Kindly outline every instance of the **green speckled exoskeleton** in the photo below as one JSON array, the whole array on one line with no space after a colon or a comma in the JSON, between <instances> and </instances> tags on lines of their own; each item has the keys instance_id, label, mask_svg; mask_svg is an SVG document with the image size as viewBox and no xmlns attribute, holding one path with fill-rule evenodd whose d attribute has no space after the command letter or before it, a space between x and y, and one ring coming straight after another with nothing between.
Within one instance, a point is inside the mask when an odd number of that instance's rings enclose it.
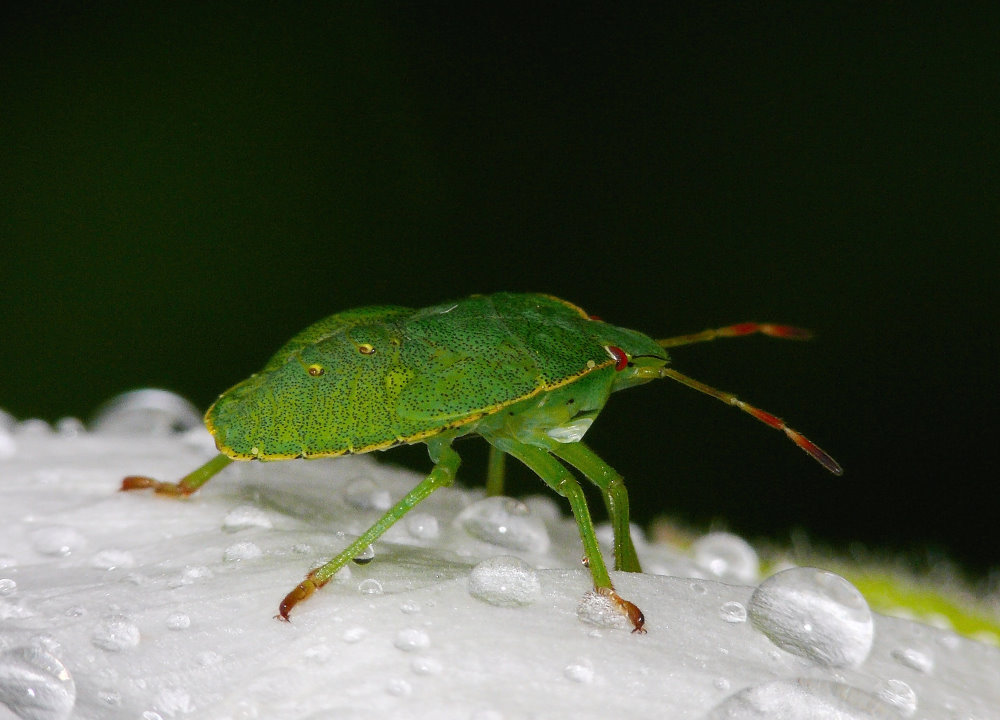
<instances>
[{"instance_id":1,"label":"green speckled exoskeleton","mask_svg":"<svg viewBox=\"0 0 1000 720\"><path fill-rule=\"evenodd\" d=\"M386 449L403 443L426 443L433 466L431 473L335 558L314 570L280 602L279 616L287 621L290 610L324 584L434 490L453 483L461 460L451 445L457 437L476 433L492 446L486 488L491 495L502 492L504 455L509 455L525 464L571 504L596 592L607 597L630 620L635 631L643 632L644 618L638 607L617 595L601 554L583 491L569 465L600 488L613 529L615 569L639 573L641 567L630 535L628 498L622 477L581 441L613 392L666 376L733 405L782 432L829 470L840 475L841 469L832 458L777 417L670 369L666 348L725 337L757 333L801 340L809 333L789 326L747 323L661 340L601 321L566 301L540 294L499 293L478 296L417 310L393 306L368 307L334 314L306 328L279 350L261 371L223 393L209 409L204 420L221 453L175 484L138 476L124 478L122 489L152 488L165 495L190 495L233 460L279 460L327 457Z\"/></svg>"}]
</instances>

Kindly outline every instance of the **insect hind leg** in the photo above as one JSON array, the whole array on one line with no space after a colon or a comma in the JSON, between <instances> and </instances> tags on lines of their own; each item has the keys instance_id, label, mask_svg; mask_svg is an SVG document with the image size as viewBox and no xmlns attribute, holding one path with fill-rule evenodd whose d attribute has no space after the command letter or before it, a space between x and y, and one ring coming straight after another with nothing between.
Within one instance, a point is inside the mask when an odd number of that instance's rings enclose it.
<instances>
[{"instance_id":1,"label":"insect hind leg","mask_svg":"<svg viewBox=\"0 0 1000 720\"><path fill-rule=\"evenodd\" d=\"M429 475L383 515L380 519L340 553L328 562L310 571L302 582L287 595L280 604L277 618L288 621L290 612L299 602L303 601L328 582L341 569L361 553L395 523L438 488L452 485L461 461L458 455L446 442L432 444L430 448L432 457L436 459L436 463Z\"/></svg>"}]
</instances>

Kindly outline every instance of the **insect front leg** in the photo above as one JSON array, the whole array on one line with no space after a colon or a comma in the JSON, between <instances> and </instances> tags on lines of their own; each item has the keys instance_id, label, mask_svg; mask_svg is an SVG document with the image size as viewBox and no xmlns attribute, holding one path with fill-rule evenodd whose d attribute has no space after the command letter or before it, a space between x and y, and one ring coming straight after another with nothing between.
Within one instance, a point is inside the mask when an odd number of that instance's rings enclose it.
<instances>
[{"instance_id":1,"label":"insect front leg","mask_svg":"<svg viewBox=\"0 0 1000 720\"><path fill-rule=\"evenodd\" d=\"M396 522L439 487L450 486L454 481L460 462L458 454L445 442L429 443L429 450L436 463L429 475L423 480L350 545L327 563L310 571L304 580L289 593L280 604L278 618L287 621L293 607L310 596L329 581L340 569L360 554Z\"/></svg>"},{"instance_id":2,"label":"insect front leg","mask_svg":"<svg viewBox=\"0 0 1000 720\"><path fill-rule=\"evenodd\" d=\"M631 572L641 572L641 568L630 533L628 495L622 476L604 461L582 442L573 443L554 443L550 449L553 454L575 467L602 490L614 535L615 569Z\"/></svg>"},{"instance_id":3,"label":"insect front leg","mask_svg":"<svg viewBox=\"0 0 1000 720\"><path fill-rule=\"evenodd\" d=\"M633 632L644 633L644 616L637 606L619 596L615 590L601 555L593 524L582 488L566 467L544 449L507 438L489 438L490 443L521 461L557 492L569 501L579 531L596 592L609 598L618 610L627 617L633 625Z\"/></svg>"},{"instance_id":4,"label":"insect front leg","mask_svg":"<svg viewBox=\"0 0 1000 720\"><path fill-rule=\"evenodd\" d=\"M208 481L208 480L234 460L223 454L219 454L215 457L180 480L176 483L159 481L145 476L129 476L124 478L120 490L124 491L153 488L156 493L171 496L186 496L192 494Z\"/></svg>"}]
</instances>

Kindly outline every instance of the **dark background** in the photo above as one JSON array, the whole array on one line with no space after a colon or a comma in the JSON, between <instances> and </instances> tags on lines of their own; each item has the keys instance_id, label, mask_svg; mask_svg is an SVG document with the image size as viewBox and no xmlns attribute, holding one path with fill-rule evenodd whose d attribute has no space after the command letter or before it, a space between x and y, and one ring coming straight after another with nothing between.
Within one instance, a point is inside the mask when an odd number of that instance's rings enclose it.
<instances>
[{"instance_id":1,"label":"dark background","mask_svg":"<svg viewBox=\"0 0 1000 720\"><path fill-rule=\"evenodd\" d=\"M567 298L605 319L663 337L749 319L795 323L818 332L811 344L754 338L677 348L675 367L781 415L834 455L847 471L834 479L772 429L669 381L615 396L589 436L590 444L626 475L639 519L667 513L702 528L718 519L740 533L785 539L795 526L842 550L853 541L926 560L943 552L978 573L997 564L997 318L1000 257L1000 12L994 2L957 9L906 3L690 3L640 11L575 4L518 10L382 4L104 4L40 3L0 10L0 308L0 405L19 417L88 416L104 399L141 385L170 388L205 408L219 391L252 372L293 333L330 312L379 302L416 306L498 289L546 291ZM465 483L479 482L483 468L482 442L462 442ZM393 453L416 468L430 465L415 447ZM540 484L518 473L515 492L536 491Z\"/></svg>"}]
</instances>

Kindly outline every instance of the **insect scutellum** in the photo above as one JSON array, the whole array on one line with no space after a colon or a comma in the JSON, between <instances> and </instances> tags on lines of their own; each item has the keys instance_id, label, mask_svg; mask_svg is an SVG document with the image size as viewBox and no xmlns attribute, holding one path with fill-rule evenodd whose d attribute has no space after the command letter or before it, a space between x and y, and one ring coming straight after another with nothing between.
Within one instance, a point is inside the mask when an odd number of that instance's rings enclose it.
<instances>
[{"instance_id":1,"label":"insect scutellum","mask_svg":"<svg viewBox=\"0 0 1000 720\"><path fill-rule=\"evenodd\" d=\"M280 604L278 617L288 620L290 610L324 584L434 490L453 483L461 460L451 444L459 435L478 434L492 446L486 487L491 494L502 492L505 454L520 460L570 503L596 592L608 599L632 624L633 632L645 632L642 611L616 593L602 556L584 494L569 465L600 489L613 529L615 569L636 572L642 570L629 531L628 497L622 477L581 441L613 391L667 377L733 405L785 434L831 472L841 474L840 466L817 446L774 415L671 369L666 348L755 333L802 340L810 333L790 326L746 323L660 340L600 321L564 300L539 294L496 293L417 310L393 306L361 308L329 316L298 333L267 362L263 370L224 392L208 410L204 419L221 453L176 483L162 482L140 475L123 479L122 490L150 488L163 495L190 495L233 460L277 460L324 457L386 449L402 443L425 443L434 466L428 475L340 554L311 572Z\"/></svg>"}]
</instances>

